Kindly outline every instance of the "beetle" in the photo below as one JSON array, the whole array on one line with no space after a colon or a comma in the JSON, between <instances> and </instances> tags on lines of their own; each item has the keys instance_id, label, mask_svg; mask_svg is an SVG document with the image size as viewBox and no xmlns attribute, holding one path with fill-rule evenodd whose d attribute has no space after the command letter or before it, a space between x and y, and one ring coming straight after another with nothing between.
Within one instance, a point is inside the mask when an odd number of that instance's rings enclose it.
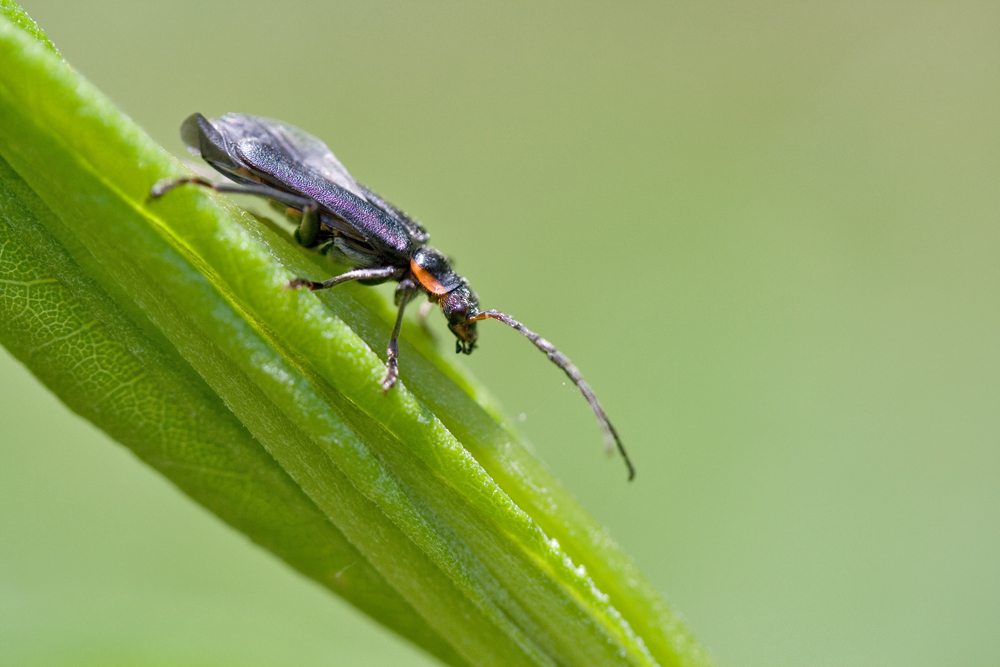
<instances>
[{"instance_id":1,"label":"beetle","mask_svg":"<svg viewBox=\"0 0 1000 667\"><path fill-rule=\"evenodd\" d=\"M398 377L398 340L405 308L414 296L427 295L429 304L438 303L456 340L456 353L472 354L478 340L477 322L494 319L519 331L566 373L587 400L603 432L607 452L616 447L628 468L628 479L633 480L636 471L622 443L594 393L575 365L549 342L508 315L496 310L480 310L478 298L466 279L452 270L449 259L427 243L430 234L414 219L354 179L321 140L285 122L233 112L212 120L196 112L183 121L180 135L188 150L235 183L218 184L196 176L158 182L150 190L150 200L157 199L176 187L189 183L221 192L259 196L285 206L288 214L299 220L294 235L299 245L330 255L355 268L322 282L296 277L285 286L289 289L306 287L314 292L354 280L368 286L396 280L397 317L388 343L386 371L381 387L384 394L394 386Z\"/></svg>"}]
</instances>

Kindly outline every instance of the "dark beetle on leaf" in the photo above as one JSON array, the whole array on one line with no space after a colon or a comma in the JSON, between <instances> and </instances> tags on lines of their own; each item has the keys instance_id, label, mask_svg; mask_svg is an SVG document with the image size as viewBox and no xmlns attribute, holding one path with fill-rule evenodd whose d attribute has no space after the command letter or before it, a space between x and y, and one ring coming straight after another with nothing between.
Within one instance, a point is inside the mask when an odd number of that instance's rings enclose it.
<instances>
[{"instance_id":1,"label":"dark beetle on leaf","mask_svg":"<svg viewBox=\"0 0 1000 667\"><path fill-rule=\"evenodd\" d=\"M287 288L326 289L354 279L369 286L392 280L398 283L395 295L398 312L387 350L387 369L382 385L383 394L392 388L398 376L398 339L404 311L411 298L419 293L428 295L429 304L438 303L456 339L456 352L471 354L477 343L477 322L488 319L502 321L529 339L569 376L588 401L604 433L607 451L616 446L628 468L629 480L634 477L635 470L616 432L591 389L574 364L553 345L506 314L493 310L480 310L478 298L464 278L453 271L446 256L426 244L430 236L416 221L353 179L324 142L284 122L232 112L212 121L197 113L184 120L180 136L190 151L237 184L217 184L195 177L160 182L151 189L151 200L182 184L194 184L218 191L260 196L286 206L288 214L300 220L294 236L301 245L339 257L355 268L321 283L299 277L289 282Z\"/></svg>"}]
</instances>

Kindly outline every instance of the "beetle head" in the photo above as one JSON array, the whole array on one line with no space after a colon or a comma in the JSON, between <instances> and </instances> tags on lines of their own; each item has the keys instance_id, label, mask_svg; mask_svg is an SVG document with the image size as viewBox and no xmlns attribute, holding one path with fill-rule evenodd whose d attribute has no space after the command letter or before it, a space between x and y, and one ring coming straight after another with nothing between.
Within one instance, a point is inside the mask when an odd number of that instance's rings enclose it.
<instances>
[{"instance_id":1,"label":"beetle head","mask_svg":"<svg viewBox=\"0 0 1000 667\"><path fill-rule=\"evenodd\" d=\"M478 336L476 328L476 322L469 320L479 312L477 295L469 289L466 284L462 284L443 297L440 302L443 313L447 319L449 328L456 335L456 352L471 354L475 346Z\"/></svg>"},{"instance_id":2,"label":"beetle head","mask_svg":"<svg viewBox=\"0 0 1000 667\"><path fill-rule=\"evenodd\" d=\"M478 297L470 288L466 279L453 271L449 260L439 251L430 247L423 247L416 251L411 259L411 271L413 276L431 297L438 302L451 330L458 340L456 344L456 352L470 354L474 348L477 338L476 323L469 320L479 313Z\"/></svg>"}]
</instances>

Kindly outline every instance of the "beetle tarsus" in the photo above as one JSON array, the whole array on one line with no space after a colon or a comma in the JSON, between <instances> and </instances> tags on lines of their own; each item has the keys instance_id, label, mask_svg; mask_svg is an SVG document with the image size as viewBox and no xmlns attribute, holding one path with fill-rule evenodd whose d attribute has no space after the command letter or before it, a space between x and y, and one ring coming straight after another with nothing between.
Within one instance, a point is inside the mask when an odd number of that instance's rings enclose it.
<instances>
[{"instance_id":1,"label":"beetle tarsus","mask_svg":"<svg viewBox=\"0 0 1000 667\"><path fill-rule=\"evenodd\" d=\"M394 386L398 378L398 342L395 338L390 340L387 352L387 358L386 373L381 384L381 393L384 395Z\"/></svg>"},{"instance_id":2,"label":"beetle tarsus","mask_svg":"<svg viewBox=\"0 0 1000 667\"><path fill-rule=\"evenodd\" d=\"M287 291L295 290L302 287L308 287L312 292L320 288L321 283L302 278L296 278L289 281L285 284L283 289Z\"/></svg>"},{"instance_id":3,"label":"beetle tarsus","mask_svg":"<svg viewBox=\"0 0 1000 667\"><path fill-rule=\"evenodd\" d=\"M181 185L192 183L208 187L212 187L211 183L199 177L184 177L175 179L162 180L153 185L146 199L147 203L159 198L171 190Z\"/></svg>"}]
</instances>

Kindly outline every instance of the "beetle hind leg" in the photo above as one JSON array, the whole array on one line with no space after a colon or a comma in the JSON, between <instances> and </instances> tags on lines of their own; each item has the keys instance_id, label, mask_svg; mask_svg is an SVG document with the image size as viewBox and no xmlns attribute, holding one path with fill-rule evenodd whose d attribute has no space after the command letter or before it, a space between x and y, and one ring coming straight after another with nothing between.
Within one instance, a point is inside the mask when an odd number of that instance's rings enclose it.
<instances>
[{"instance_id":1,"label":"beetle hind leg","mask_svg":"<svg viewBox=\"0 0 1000 667\"><path fill-rule=\"evenodd\" d=\"M217 183L195 176L162 181L155 184L151 189L146 202L158 199L174 188L187 184L199 186L222 193L239 194L261 197L279 203L296 211L301 211L301 220L294 233L296 241L304 247L311 247L316 244L320 229L319 204L314 199L287 192L262 184L239 184Z\"/></svg>"},{"instance_id":2,"label":"beetle hind leg","mask_svg":"<svg viewBox=\"0 0 1000 667\"><path fill-rule=\"evenodd\" d=\"M297 243L304 247L309 248L316 245L320 229L319 205L314 201L302 209L301 214L301 220L294 232L294 237Z\"/></svg>"}]
</instances>

